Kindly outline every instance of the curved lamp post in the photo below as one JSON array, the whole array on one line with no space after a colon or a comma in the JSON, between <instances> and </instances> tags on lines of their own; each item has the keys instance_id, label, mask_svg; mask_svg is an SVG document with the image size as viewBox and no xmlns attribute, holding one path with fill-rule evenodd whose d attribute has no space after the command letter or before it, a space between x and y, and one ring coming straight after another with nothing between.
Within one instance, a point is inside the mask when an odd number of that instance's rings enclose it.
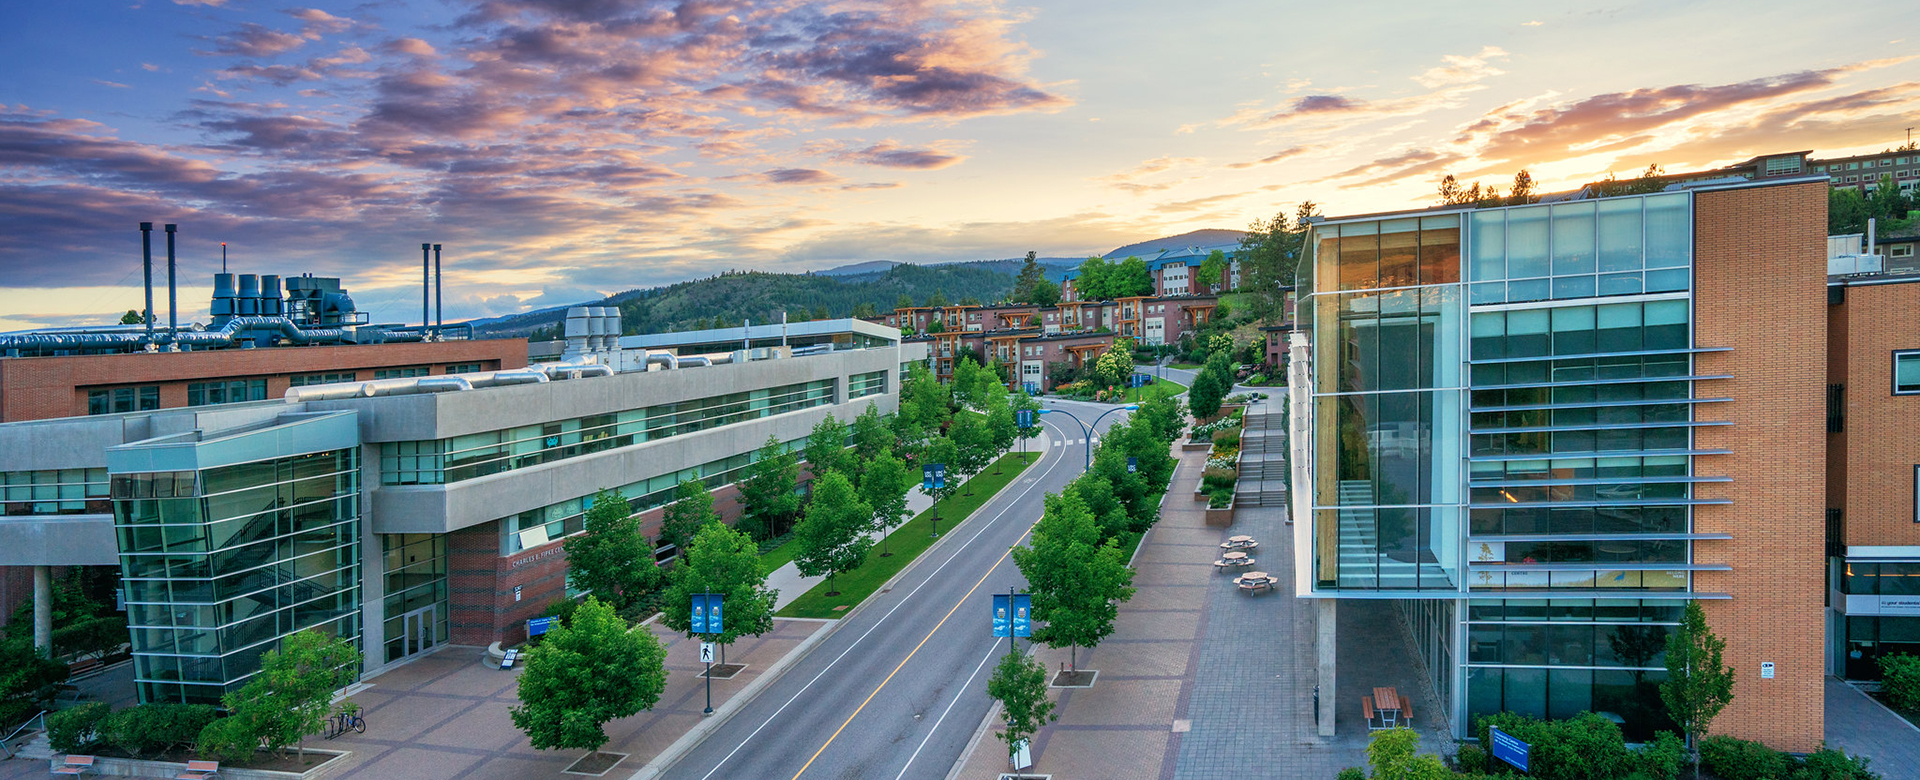
<instances>
[{"instance_id":1,"label":"curved lamp post","mask_svg":"<svg viewBox=\"0 0 1920 780\"><path fill-rule=\"evenodd\" d=\"M1038 410L1038 414L1058 413L1066 415L1081 426L1086 437L1085 463L1083 471L1090 467L1093 433L1102 419L1107 416L1116 412L1137 410L1139 405L1127 405L1109 410L1096 417L1091 427L1070 412L1062 409L1044 409Z\"/></svg>"}]
</instances>

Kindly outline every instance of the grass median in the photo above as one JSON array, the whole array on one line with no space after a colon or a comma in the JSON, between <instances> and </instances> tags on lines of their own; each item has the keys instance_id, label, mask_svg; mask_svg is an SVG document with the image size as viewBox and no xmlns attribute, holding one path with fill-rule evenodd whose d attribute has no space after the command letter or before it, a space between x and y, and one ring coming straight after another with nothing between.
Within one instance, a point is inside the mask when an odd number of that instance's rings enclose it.
<instances>
[{"instance_id":1,"label":"grass median","mask_svg":"<svg viewBox=\"0 0 1920 780\"><path fill-rule=\"evenodd\" d=\"M1166 379L1158 379L1154 383L1138 387L1127 388L1123 397L1123 403L1134 404L1151 397L1164 397L1176 395L1187 390L1188 386Z\"/></svg>"},{"instance_id":2,"label":"grass median","mask_svg":"<svg viewBox=\"0 0 1920 780\"><path fill-rule=\"evenodd\" d=\"M893 554L882 558L880 543L871 551L862 566L834 578L833 586L839 594L829 597L827 583L818 584L777 612L779 617L838 618L865 599L916 559L937 540L931 536L933 509L920 513L889 535L883 545ZM995 468L990 466L972 479L972 496L967 496L965 487L938 504L940 533L947 534L1017 478L1041 456L1039 452L1017 453L1003 455L997 462L1001 474L994 474Z\"/></svg>"}]
</instances>

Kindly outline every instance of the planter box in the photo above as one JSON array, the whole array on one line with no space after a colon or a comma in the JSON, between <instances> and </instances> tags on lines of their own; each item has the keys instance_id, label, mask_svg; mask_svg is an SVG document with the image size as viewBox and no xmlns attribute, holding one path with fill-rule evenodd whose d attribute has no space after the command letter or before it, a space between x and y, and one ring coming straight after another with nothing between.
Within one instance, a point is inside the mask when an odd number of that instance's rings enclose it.
<instances>
[{"instance_id":1,"label":"planter box","mask_svg":"<svg viewBox=\"0 0 1920 780\"><path fill-rule=\"evenodd\" d=\"M1194 441L1190 440L1183 443L1180 450L1184 452L1197 451L1205 451L1210 450L1212 445L1210 440Z\"/></svg>"},{"instance_id":2,"label":"planter box","mask_svg":"<svg viewBox=\"0 0 1920 780\"><path fill-rule=\"evenodd\" d=\"M1223 508L1208 507L1205 511L1205 524L1210 527L1230 527L1233 522L1236 501Z\"/></svg>"},{"instance_id":3,"label":"planter box","mask_svg":"<svg viewBox=\"0 0 1920 780\"><path fill-rule=\"evenodd\" d=\"M309 756L330 757L302 772L255 769L222 766L217 775L223 780L322 780L343 766L350 752L307 749ZM178 776L186 770L185 762L174 762L97 756L92 771L93 775L113 777L160 778ZM49 763L50 769L61 766L65 757L57 754Z\"/></svg>"}]
</instances>

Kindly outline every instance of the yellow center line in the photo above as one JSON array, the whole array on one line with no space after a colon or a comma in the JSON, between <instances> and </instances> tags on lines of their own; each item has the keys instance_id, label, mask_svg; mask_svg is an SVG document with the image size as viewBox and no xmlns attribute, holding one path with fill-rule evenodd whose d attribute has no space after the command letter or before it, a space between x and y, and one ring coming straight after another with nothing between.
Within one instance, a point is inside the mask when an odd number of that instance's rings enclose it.
<instances>
[{"instance_id":1,"label":"yellow center line","mask_svg":"<svg viewBox=\"0 0 1920 780\"><path fill-rule=\"evenodd\" d=\"M797 780L865 707L877 695L917 652L982 584L985 580L1011 554L1011 546L995 563L955 605L876 688L809 759L793 777ZM1020 538L1013 545L1018 546L1027 535L1024 531Z\"/></svg>"}]
</instances>

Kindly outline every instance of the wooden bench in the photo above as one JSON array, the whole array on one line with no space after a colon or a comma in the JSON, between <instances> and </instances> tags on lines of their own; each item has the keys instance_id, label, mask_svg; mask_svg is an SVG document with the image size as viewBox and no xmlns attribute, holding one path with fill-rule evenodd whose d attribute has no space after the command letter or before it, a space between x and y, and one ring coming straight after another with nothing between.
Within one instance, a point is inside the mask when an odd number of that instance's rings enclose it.
<instances>
[{"instance_id":1,"label":"wooden bench","mask_svg":"<svg viewBox=\"0 0 1920 780\"><path fill-rule=\"evenodd\" d=\"M1362 698L1363 712L1364 717L1368 730L1379 730L1385 728L1384 722L1377 714L1373 704L1373 698L1369 695Z\"/></svg>"},{"instance_id":2,"label":"wooden bench","mask_svg":"<svg viewBox=\"0 0 1920 780\"><path fill-rule=\"evenodd\" d=\"M196 761L188 761L186 770L176 776L176 780L216 780L218 776L219 766L218 762L210 761Z\"/></svg>"},{"instance_id":3,"label":"wooden bench","mask_svg":"<svg viewBox=\"0 0 1920 780\"><path fill-rule=\"evenodd\" d=\"M62 765L51 769L52 774L56 776L78 776L84 773L90 773L94 770L95 757L88 755L69 755L64 757Z\"/></svg>"}]
</instances>

